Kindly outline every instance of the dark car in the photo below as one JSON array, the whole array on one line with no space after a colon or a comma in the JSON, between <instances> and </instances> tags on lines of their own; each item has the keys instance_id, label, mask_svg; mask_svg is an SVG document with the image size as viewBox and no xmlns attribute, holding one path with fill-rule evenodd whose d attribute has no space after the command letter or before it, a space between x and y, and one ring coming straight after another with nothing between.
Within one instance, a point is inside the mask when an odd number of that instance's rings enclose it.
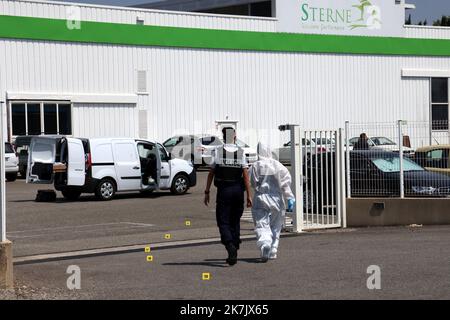
<instances>
[{"instance_id":1,"label":"dark car","mask_svg":"<svg viewBox=\"0 0 450 320\"><path fill-rule=\"evenodd\" d=\"M371 151L355 151L350 153L351 182L352 196L400 196L400 158L397 152L373 150ZM445 175L429 171L410 159L405 157L403 160L404 182L405 195L412 197L446 197L450 196L450 177Z\"/></svg>"},{"instance_id":2,"label":"dark car","mask_svg":"<svg viewBox=\"0 0 450 320\"><path fill-rule=\"evenodd\" d=\"M375 150L367 150L363 151L350 151L350 165L351 197L400 197L400 161L399 154L391 151ZM336 182L336 156L334 152L313 155L303 166L304 186L304 204L307 209L311 209L311 204L335 203L336 195L334 186ZM428 171L418 164L405 156L403 163L405 197L450 197L450 177L443 174Z\"/></svg>"}]
</instances>

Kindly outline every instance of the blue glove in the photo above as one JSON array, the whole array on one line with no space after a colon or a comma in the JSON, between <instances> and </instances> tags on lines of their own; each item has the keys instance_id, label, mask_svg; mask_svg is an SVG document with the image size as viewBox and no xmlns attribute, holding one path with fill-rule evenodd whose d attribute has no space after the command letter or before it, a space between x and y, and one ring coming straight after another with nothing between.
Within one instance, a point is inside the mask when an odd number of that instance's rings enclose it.
<instances>
[{"instance_id":1,"label":"blue glove","mask_svg":"<svg viewBox=\"0 0 450 320\"><path fill-rule=\"evenodd\" d=\"M295 199L289 199L288 201L288 205L287 212L293 212L295 205L296 202Z\"/></svg>"}]
</instances>

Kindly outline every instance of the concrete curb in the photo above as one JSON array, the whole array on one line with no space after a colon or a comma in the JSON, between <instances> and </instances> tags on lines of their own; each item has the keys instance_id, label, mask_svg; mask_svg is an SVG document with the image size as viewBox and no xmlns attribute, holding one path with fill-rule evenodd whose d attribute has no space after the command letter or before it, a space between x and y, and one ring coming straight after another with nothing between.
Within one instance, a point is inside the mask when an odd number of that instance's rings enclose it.
<instances>
[{"instance_id":1,"label":"concrete curb","mask_svg":"<svg viewBox=\"0 0 450 320\"><path fill-rule=\"evenodd\" d=\"M150 244L143 244L117 247L94 249L74 251L58 253L46 254L18 257L13 259L14 265L21 265L56 261L77 259L101 256L124 254L138 252L143 252L146 247L151 247L151 250L160 250L196 246L216 244L220 244L220 238L209 238L206 239L178 241ZM248 241L257 239L255 235L240 236L242 241ZM282 233L280 237L296 237L302 234L286 233Z\"/></svg>"}]
</instances>

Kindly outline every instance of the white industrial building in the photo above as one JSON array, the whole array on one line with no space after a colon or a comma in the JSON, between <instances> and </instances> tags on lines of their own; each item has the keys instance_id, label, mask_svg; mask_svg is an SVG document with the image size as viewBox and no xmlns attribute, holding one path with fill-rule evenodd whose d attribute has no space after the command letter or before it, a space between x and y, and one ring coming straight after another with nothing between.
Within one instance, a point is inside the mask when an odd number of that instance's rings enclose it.
<instances>
[{"instance_id":1,"label":"white industrial building","mask_svg":"<svg viewBox=\"0 0 450 320\"><path fill-rule=\"evenodd\" d=\"M238 119L242 138L253 145L259 137L270 135L282 123L297 123L306 128L343 128L345 120L357 122L382 122L403 119L411 121L448 120L449 111L448 82L450 75L450 28L404 26L405 2L393 0L372 0L373 7L357 9L359 0L338 0L333 2L322 0L279 0L276 5L277 18L234 16L88 5L44 1L0 0L0 101L4 101L3 113L8 123L7 137L12 140L16 135L63 134L82 137L133 136L162 141L178 133L203 133L214 130L215 120ZM448 130L446 125L433 130Z\"/></svg>"}]
</instances>

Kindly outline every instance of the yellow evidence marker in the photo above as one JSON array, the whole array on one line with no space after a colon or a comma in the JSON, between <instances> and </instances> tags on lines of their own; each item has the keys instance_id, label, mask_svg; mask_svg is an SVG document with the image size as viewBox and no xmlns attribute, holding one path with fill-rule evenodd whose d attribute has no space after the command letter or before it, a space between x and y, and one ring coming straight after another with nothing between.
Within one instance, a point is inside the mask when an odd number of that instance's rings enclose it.
<instances>
[{"instance_id":1,"label":"yellow evidence marker","mask_svg":"<svg viewBox=\"0 0 450 320\"><path fill-rule=\"evenodd\" d=\"M185 222L186 226L191 226L191 221L188 220Z\"/></svg>"},{"instance_id":2,"label":"yellow evidence marker","mask_svg":"<svg viewBox=\"0 0 450 320\"><path fill-rule=\"evenodd\" d=\"M146 258L147 262L153 262L153 257L154 256L151 255L147 256L147 260Z\"/></svg>"},{"instance_id":3,"label":"yellow evidence marker","mask_svg":"<svg viewBox=\"0 0 450 320\"><path fill-rule=\"evenodd\" d=\"M164 238L167 240L171 239L171 234L165 234Z\"/></svg>"},{"instance_id":4,"label":"yellow evidence marker","mask_svg":"<svg viewBox=\"0 0 450 320\"><path fill-rule=\"evenodd\" d=\"M151 252L151 248L149 247L145 247L144 251L146 252L144 253L150 253Z\"/></svg>"},{"instance_id":5,"label":"yellow evidence marker","mask_svg":"<svg viewBox=\"0 0 450 320\"><path fill-rule=\"evenodd\" d=\"M202 273L202 280L207 281L211 280L211 274L209 273Z\"/></svg>"}]
</instances>

